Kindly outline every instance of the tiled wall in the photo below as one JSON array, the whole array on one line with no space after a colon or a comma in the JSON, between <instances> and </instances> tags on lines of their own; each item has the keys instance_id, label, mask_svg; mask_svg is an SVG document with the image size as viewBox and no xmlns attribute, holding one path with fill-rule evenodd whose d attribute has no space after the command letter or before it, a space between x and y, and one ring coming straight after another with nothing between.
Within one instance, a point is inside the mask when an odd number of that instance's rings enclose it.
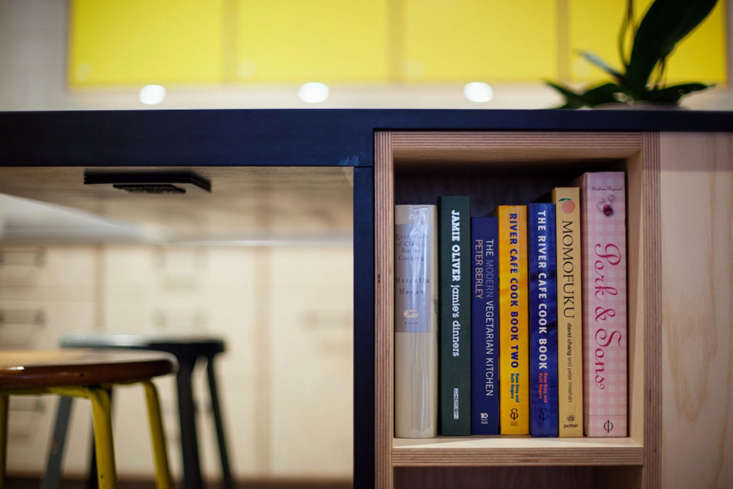
<instances>
[{"instance_id":1,"label":"tiled wall","mask_svg":"<svg viewBox=\"0 0 733 489\"><path fill-rule=\"evenodd\" d=\"M92 246L0 247L0 345L4 348L54 348L61 336L73 331L89 331L175 335L189 333L218 335L227 339L228 351L218 363L219 383L234 473L238 477L350 477L352 464L352 251L350 246L310 247L229 247L207 248L102 245ZM48 397L11 399L8 469L10 473L42 472L56 408L56 398ZM115 448L119 476L148 476L153 470L141 388L126 387L115 390L114 409ZM219 465L203 368L194 380L200 414L198 430L202 463L206 477L218 477ZM84 474L89 450L90 414L85 401L76 401L64 468L68 474ZM158 379L173 474L180 474L177 409L173 379Z\"/></svg>"}]
</instances>

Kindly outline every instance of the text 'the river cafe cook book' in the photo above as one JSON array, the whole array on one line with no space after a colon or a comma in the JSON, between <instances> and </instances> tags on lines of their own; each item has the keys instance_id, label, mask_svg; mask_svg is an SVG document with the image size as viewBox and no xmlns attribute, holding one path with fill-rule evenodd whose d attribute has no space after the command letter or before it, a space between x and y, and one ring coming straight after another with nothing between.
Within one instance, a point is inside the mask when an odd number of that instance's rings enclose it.
<instances>
[{"instance_id":1,"label":"text 'the river cafe cook book'","mask_svg":"<svg viewBox=\"0 0 733 489\"><path fill-rule=\"evenodd\" d=\"M555 206L550 203L533 203L528 206L529 286L530 390L530 432L532 436L556 437L558 433L557 309L556 262Z\"/></svg>"},{"instance_id":2,"label":"text 'the river cafe cook book'","mask_svg":"<svg viewBox=\"0 0 733 489\"><path fill-rule=\"evenodd\" d=\"M586 436L596 436L623 437L627 435L627 342L626 241L625 177L623 172L595 172L584 174L580 179L583 221L582 226L583 243L582 254L584 280L583 284L584 404L584 422Z\"/></svg>"},{"instance_id":3,"label":"text 'the river cafe cook book'","mask_svg":"<svg viewBox=\"0 0 733 489\"><path fill-rule=\"evenodd\" d=\"M438 409L438 278L437 209L435 205L397 205L395 209L394 250L394 291L395 307L394 328L395 436L402 438L418 438L435 437L437 433Z\"/></svg>"}]
</instances>

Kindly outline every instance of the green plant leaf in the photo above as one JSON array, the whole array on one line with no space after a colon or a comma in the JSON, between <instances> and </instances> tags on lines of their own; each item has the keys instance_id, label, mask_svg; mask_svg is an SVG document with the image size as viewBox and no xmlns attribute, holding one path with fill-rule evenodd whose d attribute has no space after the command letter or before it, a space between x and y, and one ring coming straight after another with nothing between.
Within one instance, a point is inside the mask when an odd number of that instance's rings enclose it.
<instances>
[{"instance_id":1,"label":"green plant leaf","mask_svg":"<svg viewBox=\"0 0 733 489\"><path fill-rule=\"evenodd\" d=\"M655 0L646 13L637 30L626 74L626 79L630 93L634 98L641 99L646 89L647 83L652 71L659 61L669 55L677 43L689 33L708 15L715 5L717 0Z\"/></svg>"},{"instance_id":2,"label":"green plant leaf","mask_svg":"<svg viewBox=\"0 0 733 489\"><path fill-rule=\"evenodd\" d=\"M613 77L619 82L623 82L624 78L623 74L606 63L603 59L596 55L590 52L581 50L577 52L580 56L590 63L598 67Z\"/></svg>"},{"instance_id":3,"label":"green plant leaf","mask_svg":"<svg viewBox=\"0 0 733 489\"><path fill-rule=\"evenodd\" d=\"M605 83L591 88L583 92L577 92L568 87L557 84L553 82L547 81L546 83L562 94L565 98L565 104L557 108L564 108L575 109L583 107L594 107L601 104L617 102L616 94L625 92L622 87L613 83Z\"/></svg>"},{"instance_id":4,"label":"green plant leaf","mask_svg":"<svg viewBox=\"0 0 733 489\"><path fill-rule=\"evenodd\" d=\"M614 83L609 82L591 88L584 92L581 96L587 106L594 107L603 104L618 102L617 94L625 93L622 87Z\"/></svg>"},{"instance_id":5,"label":"green plant leaf","mask_svg":"<svg viewBox=\"0 0 733 489\"><path fill-rule=\"evenodd\" d=\"M571 109L582 108L585 104L580 94L576 92L570 88L550 81L546 81L545 83L559 92L565 97L565 104L556 108Z\"/></svg>"},{"instance_id":6,"label":"green plant leaf","mask_svg":"<svg viewBox=\"0 0 733 489\"><path fill-rule=\"evenodd\" d=\"M644 100L656 103L665 104L671 104L676 105L681 97L692 92L703 90L715 86L701 83L684 83L686 84L681 84L648 91L645 95Z\"/></svg>"}]
</instances>

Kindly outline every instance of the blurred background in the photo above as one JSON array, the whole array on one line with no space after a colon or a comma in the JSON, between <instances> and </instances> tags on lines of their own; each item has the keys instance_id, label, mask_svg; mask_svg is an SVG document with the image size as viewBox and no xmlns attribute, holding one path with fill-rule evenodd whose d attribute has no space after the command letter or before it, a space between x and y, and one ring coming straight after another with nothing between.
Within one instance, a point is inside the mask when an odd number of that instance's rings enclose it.
<instances>
[{"instance_id":1,"label":"blurred background","mask_svg":"<svg viewBox=\"0 0 733 489\"><path fill-rule=\"evenodd\" d=\"M159 337L211 336L224 339L227 351L217 357L216 367L232 471L238 487L351 487L353 460L353 277L352 212L353 176L351 168L233 167L199 167L191 170L211 182L212 193L190 189L186 194L131 194L105 186L85 185L83 167L0 167L0 349L55 349L66 334L120 334ZM15 396L10 398L8 468L11 489L38 489L45 467L57 406L57 396ZM130 387L115 388L113 408L115 453L121 489L152 489L154 472L142 388ZM84 489L91 447L91 411L87 401L75 401L63 464L64 488ZM199 450L204 478L211 487L219 487L221 471L203 361L194 374ZM157 378L172 474L180 483L182 474L178 411L174 377Z\"/></svg>"},{"instance_id":2,"label":"blurred background","mask_svg":"<svg viewBox=\"0 0 733 489\"><path fill-rule=\"evenodd\" d=\"M547 80L581 84L603 80L604 74L577 55L579 49L595 53L614 66L619 66L616 42L626 0L517 0L509 2L478 0L456 0L448 6L440 0L207 0L125 0L0 0L0 109L13 110L100 108L141 108L374 107L457 108L545 108L557 105L561 99L541 82ZM728 88L730 7L720 0L712 13L668 59L667 82L700 81L718 84L716 89L686 98L682 105L702 109L733 108ZM636 14L639 19L651 1L635 1Z\"/></svg>"},{"instance_id":3,"label":"blurred background","mask_svg":"<svg viewBox=\"0 0 733 489\"><path fill-rule=\"evenodd\" d=\"M244 487L349 487L352 469L353 285L351 171L338 170L303 174L253 169L232 180L199 167L200 173L213 179L216 197L197 205L171 197L164 206L148 197L117 202L117 197L74 188L38 170L0 172L0 344L4 348L54 348L65 333L83 331L184 335L193 332L223 336L230 350L220 363L220 386L235 478ZM626 1L622 0L516 0L509 2L478 0L371 0L367 1L309 0L0 0L0 110L227 108L549 108L562 101L543 81L554 80L578 86L602 80L605 75L577 55L579 49L591 51L618 67L616 40ZM682 106L699 109L733 109L729 80L731 61L731 2L719 1L713 12L668 60L667 82L699 81L717 84L714 89L685 98ZM8 469L18 487L36 487L44 468L56 405L52 397L12 399ZM141 392L128 388L115 397L115 436L119 477L129 487L151 486L153 467L148 446ZM68 481L82 481L86 475L90 434L89 407L76 403L64 470ZM211 417L203 377L197 377L200 449L205 477L215 485L219 475ZM180 478L176 406L172 378L160 383L173 476ZM176 222L194 222L198 230L170 229ZM639 18L651 0L635 1Z\"/></svg>"}]
</instances>

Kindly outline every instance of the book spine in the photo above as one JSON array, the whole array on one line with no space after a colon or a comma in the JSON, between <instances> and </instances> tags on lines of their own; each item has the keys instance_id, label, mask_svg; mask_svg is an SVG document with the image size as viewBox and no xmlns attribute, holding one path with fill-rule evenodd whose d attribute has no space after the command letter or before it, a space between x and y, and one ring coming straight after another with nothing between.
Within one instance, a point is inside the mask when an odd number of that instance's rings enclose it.
<instances>
[{"instance_id":1,"label":"book spine","mask_svg":"<svg viewBox=\"0 0 733 489\"><path fill-rule=\"evenodd\" d=\"M470 420L470 387L471 371L470 348L470 307L471 303L470 286L470 210L468 197L460 196L448 196L440 198L440 388L440 432L445 435L469 435L471 427Z\"/></svg>"},{"instance_id":2,"label":"book spine","mask_svg":"<svg viewBox=\"0 0 733 489\"><path fill-rule=\"evenodd\" d=\"M471 374L472 382L471 401L471 434L495 435L499 433L498 352L498 262L497 254L498 248L498 223L495 217L471 218L472 268L472 286L471 357L472 365Z\"/></svg>"},{"instance_id":3,"label":"book spine","mask_svg":"<svg viewBox=\"0 0 733 489\"><path fill-rule=\"evenodd\" d=\"M582 346L581 261L580 204L578 187L563 187L554 189L552 194L556 212L557 280L558 324L558 367L559 421L558 432L560 437L583 437Z\"/></svg>"},{"instance_id":4,"label":"book spine","mask_svg":"<svg viewBox=\"0 0 733 489\"><path fill-rule=\"evenodd\" d=\"M528 271L527 256L526 206L498 206L499 262L499 310L500 346L499 350L500 394L500 434L529 434L528 322L528 306L527 275Z\"/></svg>"},{"instance_id":5,"label":"book spine","mask_svg":"<svg viewBox=\"0 0 733 489\"><path fill-rule=\"evenodd\" d=\"M529 256L529 319L530 341L530 433L534 436L557 436L558 432L557 307L556 266L555 208L552 203L529 204L528 214Z\"/></svg>"},{"instance_id":6,"label":"book spine","mask_svg":"<svg viewBox=\"0 0 733 489\"><path fill-rule=\"evenodd\" d=\"M581 180L583 227L583 301L585 370L584 375L584 418L585 432L589 436L627 437L627 346L626 239L625 177L623 172L601 172L597 173L586 173Z\"/></svg>"},{"instance_id":7,"label":"book spine","mask_svg":"<svg viewBox=\"0 0 733 489\"><path fill-rule=\"evenodd\" d=\"M395 209L394 254L395 286L394 364L395 400L395 436L407 438L433 437L437 435L438 409L438 277L437 208L433 205L397 205Z\"/></svg>"}]
</instances>

